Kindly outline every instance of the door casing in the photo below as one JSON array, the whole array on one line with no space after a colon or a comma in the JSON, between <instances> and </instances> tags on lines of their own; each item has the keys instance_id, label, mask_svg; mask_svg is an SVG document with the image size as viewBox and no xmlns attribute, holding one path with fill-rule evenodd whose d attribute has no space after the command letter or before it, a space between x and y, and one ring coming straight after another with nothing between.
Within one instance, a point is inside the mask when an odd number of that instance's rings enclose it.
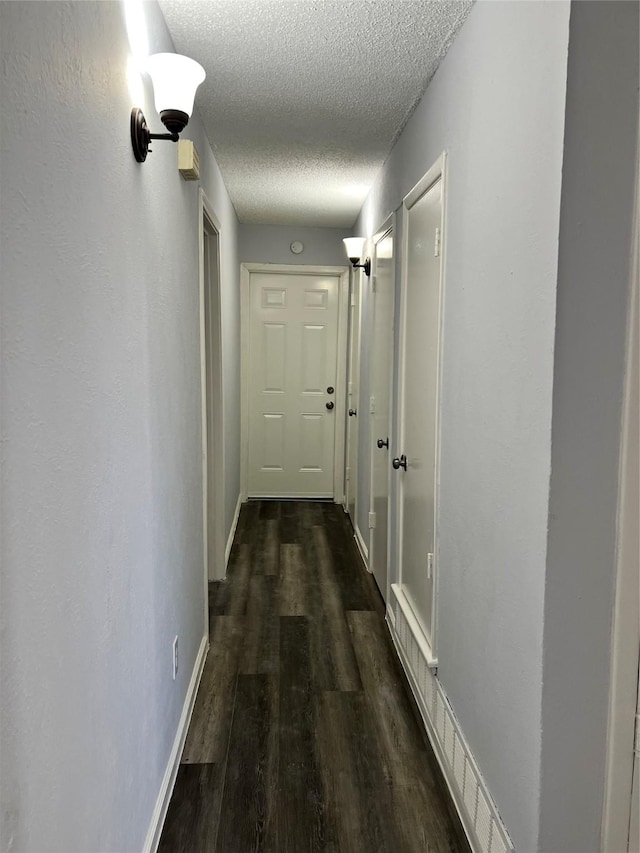
<instances>
[{"instance_id":1,"label":"door casing","mask_svg":"<svg viewBox=\"0 0 640 853\"><path fill-rule=\"evenodd\" d=\"M326 275L337 276L339 281L337 362L335 394L336 413L335 424L333 492L335 503L344 503L344 475L346 396L347 308L349 271L348 267L242 263L241 268L241 497L243 501L247 500L248 492L249 400L248 396L249 380L250 292L250 277L252 273L280 275Z\"/></svg>"},{"instance_id":2,"label":"door casing","mask_svg":"<svg viewBox=\"0 0 640 853\"><path fill-rule=\"evenodd\" d=\"M637 231L640 221L640 201L637 188L636 195L633 233L634 237L628 316L627 348L618 496L616 585L612 632L611 663L606 779L602 826L602 850L626 851L629 847L629 833L634 801L632 788L634 777L638 772L638 758L634 759L635 714L640 713L638 680L640 621L639 527L640 507L638 472L640 466L639 451L639 400L640 374L639 358L640 337L639 333L640 313L639 295L640 259L640 238ZM636 168L640 176L640 160Z\"/></svg>"}]
</instances>

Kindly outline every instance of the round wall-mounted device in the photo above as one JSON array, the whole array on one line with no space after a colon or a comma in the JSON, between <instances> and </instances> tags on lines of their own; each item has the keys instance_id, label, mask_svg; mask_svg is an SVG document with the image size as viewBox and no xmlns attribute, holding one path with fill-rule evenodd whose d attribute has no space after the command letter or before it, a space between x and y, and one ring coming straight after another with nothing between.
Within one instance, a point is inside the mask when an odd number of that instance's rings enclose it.
<instances>
[{"instance_id":1,"label":"round wall-mounted device","mask_svg":"<svg viewBox=\"0 0 640 853\"><path fill-rule=\"evenodd\" d=\"M299 254L303 252L304 246L302 242L298 241L293 241L290 245L291 252L295 254Z\"/></svg>"}]
</instances>

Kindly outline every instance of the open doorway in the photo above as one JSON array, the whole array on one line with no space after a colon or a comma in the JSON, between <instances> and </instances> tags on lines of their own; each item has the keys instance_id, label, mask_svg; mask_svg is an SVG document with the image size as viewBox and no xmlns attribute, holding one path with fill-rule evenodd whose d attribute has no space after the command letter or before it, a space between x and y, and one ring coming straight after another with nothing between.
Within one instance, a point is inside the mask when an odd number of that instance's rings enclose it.
<instances>
[{"instance_id":1,"label":"open doorway","mask_svg":"<svg viewBox=\"0 0 640 853\"><path fill-rule=\"evenodd\" d=\"M204 193L200 190L199 198L200 248L200 318L201 350L203 487L204 577L206 594L208 581L222 579L225 574L224 523L224 467L221 314L220 301L220 225Z\"/></svg>"}]
</instances>

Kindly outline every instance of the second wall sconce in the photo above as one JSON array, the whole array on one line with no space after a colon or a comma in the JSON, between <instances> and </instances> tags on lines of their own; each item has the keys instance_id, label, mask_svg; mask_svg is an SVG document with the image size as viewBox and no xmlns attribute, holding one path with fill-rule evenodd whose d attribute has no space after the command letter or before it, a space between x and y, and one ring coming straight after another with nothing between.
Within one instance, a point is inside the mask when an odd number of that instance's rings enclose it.
<instances>
[{"instance_id":1,"label":"second wall sconce","mask_svg":"<svg viewBox=\"0 0 640 853\"><path fill-rule=\"evenodd\" d=\"M169 140L177 143L180 133L187 124L192 113L196 90L206 77L205 71L199 63L183 55L172 53L159 53L151 56L146 60L145 68L153 83L155 107L168 132L161 134L154 134L149 131L144 114L140 108L133 107L130 124L132 145L135 157L138 162L145 162L151 140Z\"/></svg>"},{"instance_id":2,"label":"second wall sconce","mask_svg":"<svg viewBox=\"0 0 640 853\"><path fill-rule=\"evenodd\" d=\"M364 263L360 263L365 242L365 238L355 237L343 238L347 255L352 264L353 268L363 268L367 278L371 273L371 262L369 257L365 258Z\"/></svg>"}]
</instances>

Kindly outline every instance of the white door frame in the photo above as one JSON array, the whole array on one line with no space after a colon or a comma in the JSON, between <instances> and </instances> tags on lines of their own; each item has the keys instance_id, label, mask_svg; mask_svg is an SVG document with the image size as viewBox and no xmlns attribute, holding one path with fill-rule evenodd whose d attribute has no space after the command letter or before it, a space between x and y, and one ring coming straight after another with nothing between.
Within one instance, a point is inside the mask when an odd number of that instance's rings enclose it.
<instances>
[{"instance_id":1,"label":"white door frame","mask_svg":"<svg viewBox=\"0 0 640 853\"><path fill-rule=\"evenodd\" d=\"M345 482L345 510L349 515L354 533L354 537L365 566L369 572L369 559L370 531L367 527L367 536L366 540L361 531L358 522L359 484L359 452L361 443L360 426L362 419L369 410L369 403L363 408L364 402L361 395L362 387L361 377L362 373L362 344L364 329L364 305L365 291L369 278L365 276L363 270L353 268L351 280L351 298L349 302L349 327L354 333L349 341L350 354L348 372L348 382L353 385L355 376L357 388L356 410L355 421L351 422L350 418L346 418L345 481L347 463L349 463L349 489L347 490ZM370 244L368 239L363 246L363 256L370 256ZM355 297L357 287L357 313L350 322L355 306ZM349 513L349 503L353 496L353 518ZM352 445L352 437L355 432L355 454Z\"/></svg>"},{"instance_id":2,"label":"white door frame","mask_svg":"<svg viewBox=\"0 0 640 853\"><path fill-rule=\"evenodd\" d=\"M629 299L626 366L619 476L616 585L611 648L612 671L609 704L607 765L602 828L602 850L627 851L632 801L631 787L634 769L634 735L638 696L638 641L640 632L638 519L639 515L639 429L638 416L640 373L638 350L640 346L638 326L640 319L639 293L640 253L638 232L640 200L636 189L636 201L631 282Z\"/></svg>"},{"instance_id":3,"label":"white door frame","mask_svg":"<svg viewBox=\"0 0 640 853\"><path fill-rule=\"evenodd\" d=\"M392 484L391 473L391 450L394 445L393 424L394 419L393 404L394 366L392 363L389 381L389 435L387 482L389 500L387 514L387 579L385 592L385 602L389 602L391 568L391 488ZM373 247L372 257L377 259L376 250L377 244L391 232L393 236L394 259L393 286L394 296L393 305L395 310L395 275L396 253L396 215L394 211L385 220L382 225L375 233L372 239ZM375 454L378 450L376 443L374 417L370 415L370 513L375 512L374 501L374 472ZM370 326L371 333L374 329L375 307L375 296L377 289L375 284L376 266L374 261L372 272L372 283L376 289L372 289L371 295L372 301L370 315L371 319ZM372 572L375 558L374 537L370 533L370 559L369 567ZM369 359L369 389L372 390L373 358L370 350ZM392 360L395 349L395 339L392 343ZM371 348L375 345L375 341L371 337ZM394 310L394 339L396 322Z\"/></svg>"},{"instance_id":4,"label":"white door frame","mask_svg":"<svg viewBox=\"0 0 640 853\"><path fill-rule=\"evenodd\" d=\"M440 281L437 360L434 486L434 552L431 644L429 648L424 637L424 652L429 667L436 668L438 659L437 640L437 605L439 581L439 503L440 479L442 363L443 335L445 301L446 240L447 155L444 151L426 173L403 199L401 296L400 313L399 346L398 436L401 443L404 438L404 415L406 394L405 383L405 371L406 317L408 278L407 261L409 249L409 240L407 224L409 210L429 189L439 178L442 182L441 219ZM401 481L396 490L397 548L397 562L398 572L397 583L392 585L396 596L405 613L413 613L413 609L402 590L402 565L403 519L402 506L403 490ZM399 453L403 452L402 447L396 447ZM414 616L415 625L420 624Z\"/></svg>"},{"instance_id":5,"label":"white door frame","mask_svg":"<svg viewBox=\"0 0 640 853\"><path fill-rule=\"evenodd\" d=\"M199 294L201 399L203 528L203 547L205 606L204 618L205 633L208 637L208 580L223 578L225 573L224 523L225 458L224 449L224 407L222 375L221 294L220 281L221 225L204 192L200 187L198 195ZM205 230L217 236L217 284L216 315L213 319L218 328L217 374L209 378L207 370L206 309L205 288L209 285L205 280ZM212 427L215 445L214 452L217 463L214 467L214 483L209 483L208 417L207 395L209 386L213 391L216 402L214 420ZM215 502L219 509L215 514L213 529L210 529L208 507L210 485L213 490ZM211 561L216 570L216 578L209 578L210 552L214 555Z\"/></svg>"},{"instance_id":6,"label":"white door frame","mask_svg":"<svg viewBox=\"0 0 640 853\"><path fill-rule=\"evenodd\" d=\"M359 373L360 357L359 349L360 345L362 309L361 301L362 271L354 268L350 270L350 285L347 316L348 357L345 393L345 414L347 410L347 405L353 402L349 398L349 385L353 386L354 374ZM344 476L345 484L343 506L345 513L349 515L355 533L355 522L357 515L357 476L353 478L352 451L352 422L345 416L345 443ZM353 519L349 512L349 504L352 494L352 485L355 492ZM354 312L356 305L356 288L358 288L358 312L357 317ZM356 476L357 474L357 439L356 441ZM354 371L355 355L357 359L357 370ZM358 346L354 348L354 340L357 336ZM349 468L349 479L347 480L347 468ZM358 393L359 389L359 375L358 377ZM359 394L357 403L359 407Z\"/></svg>"},{"instance_id":7,"label":"white door frame","mask_svg":"<svg viewBox=\"0 0 640 853\"><path fill-rule=\"evenodd\" d=\"M319 276L326 275L337 276L339 284L336 376L335 411L333 498L336 503L342 503L344 499L344 468L346 407L345 398L347 335L346 331L349 268L340 266L287 265L280 264L241 263L241 482L241 497L243 501L247 500L248 492L249 399L248 401L249 378L250 292L250 277L252 273L283 275L308 275Z\"/></svg>"}]
</instances>

